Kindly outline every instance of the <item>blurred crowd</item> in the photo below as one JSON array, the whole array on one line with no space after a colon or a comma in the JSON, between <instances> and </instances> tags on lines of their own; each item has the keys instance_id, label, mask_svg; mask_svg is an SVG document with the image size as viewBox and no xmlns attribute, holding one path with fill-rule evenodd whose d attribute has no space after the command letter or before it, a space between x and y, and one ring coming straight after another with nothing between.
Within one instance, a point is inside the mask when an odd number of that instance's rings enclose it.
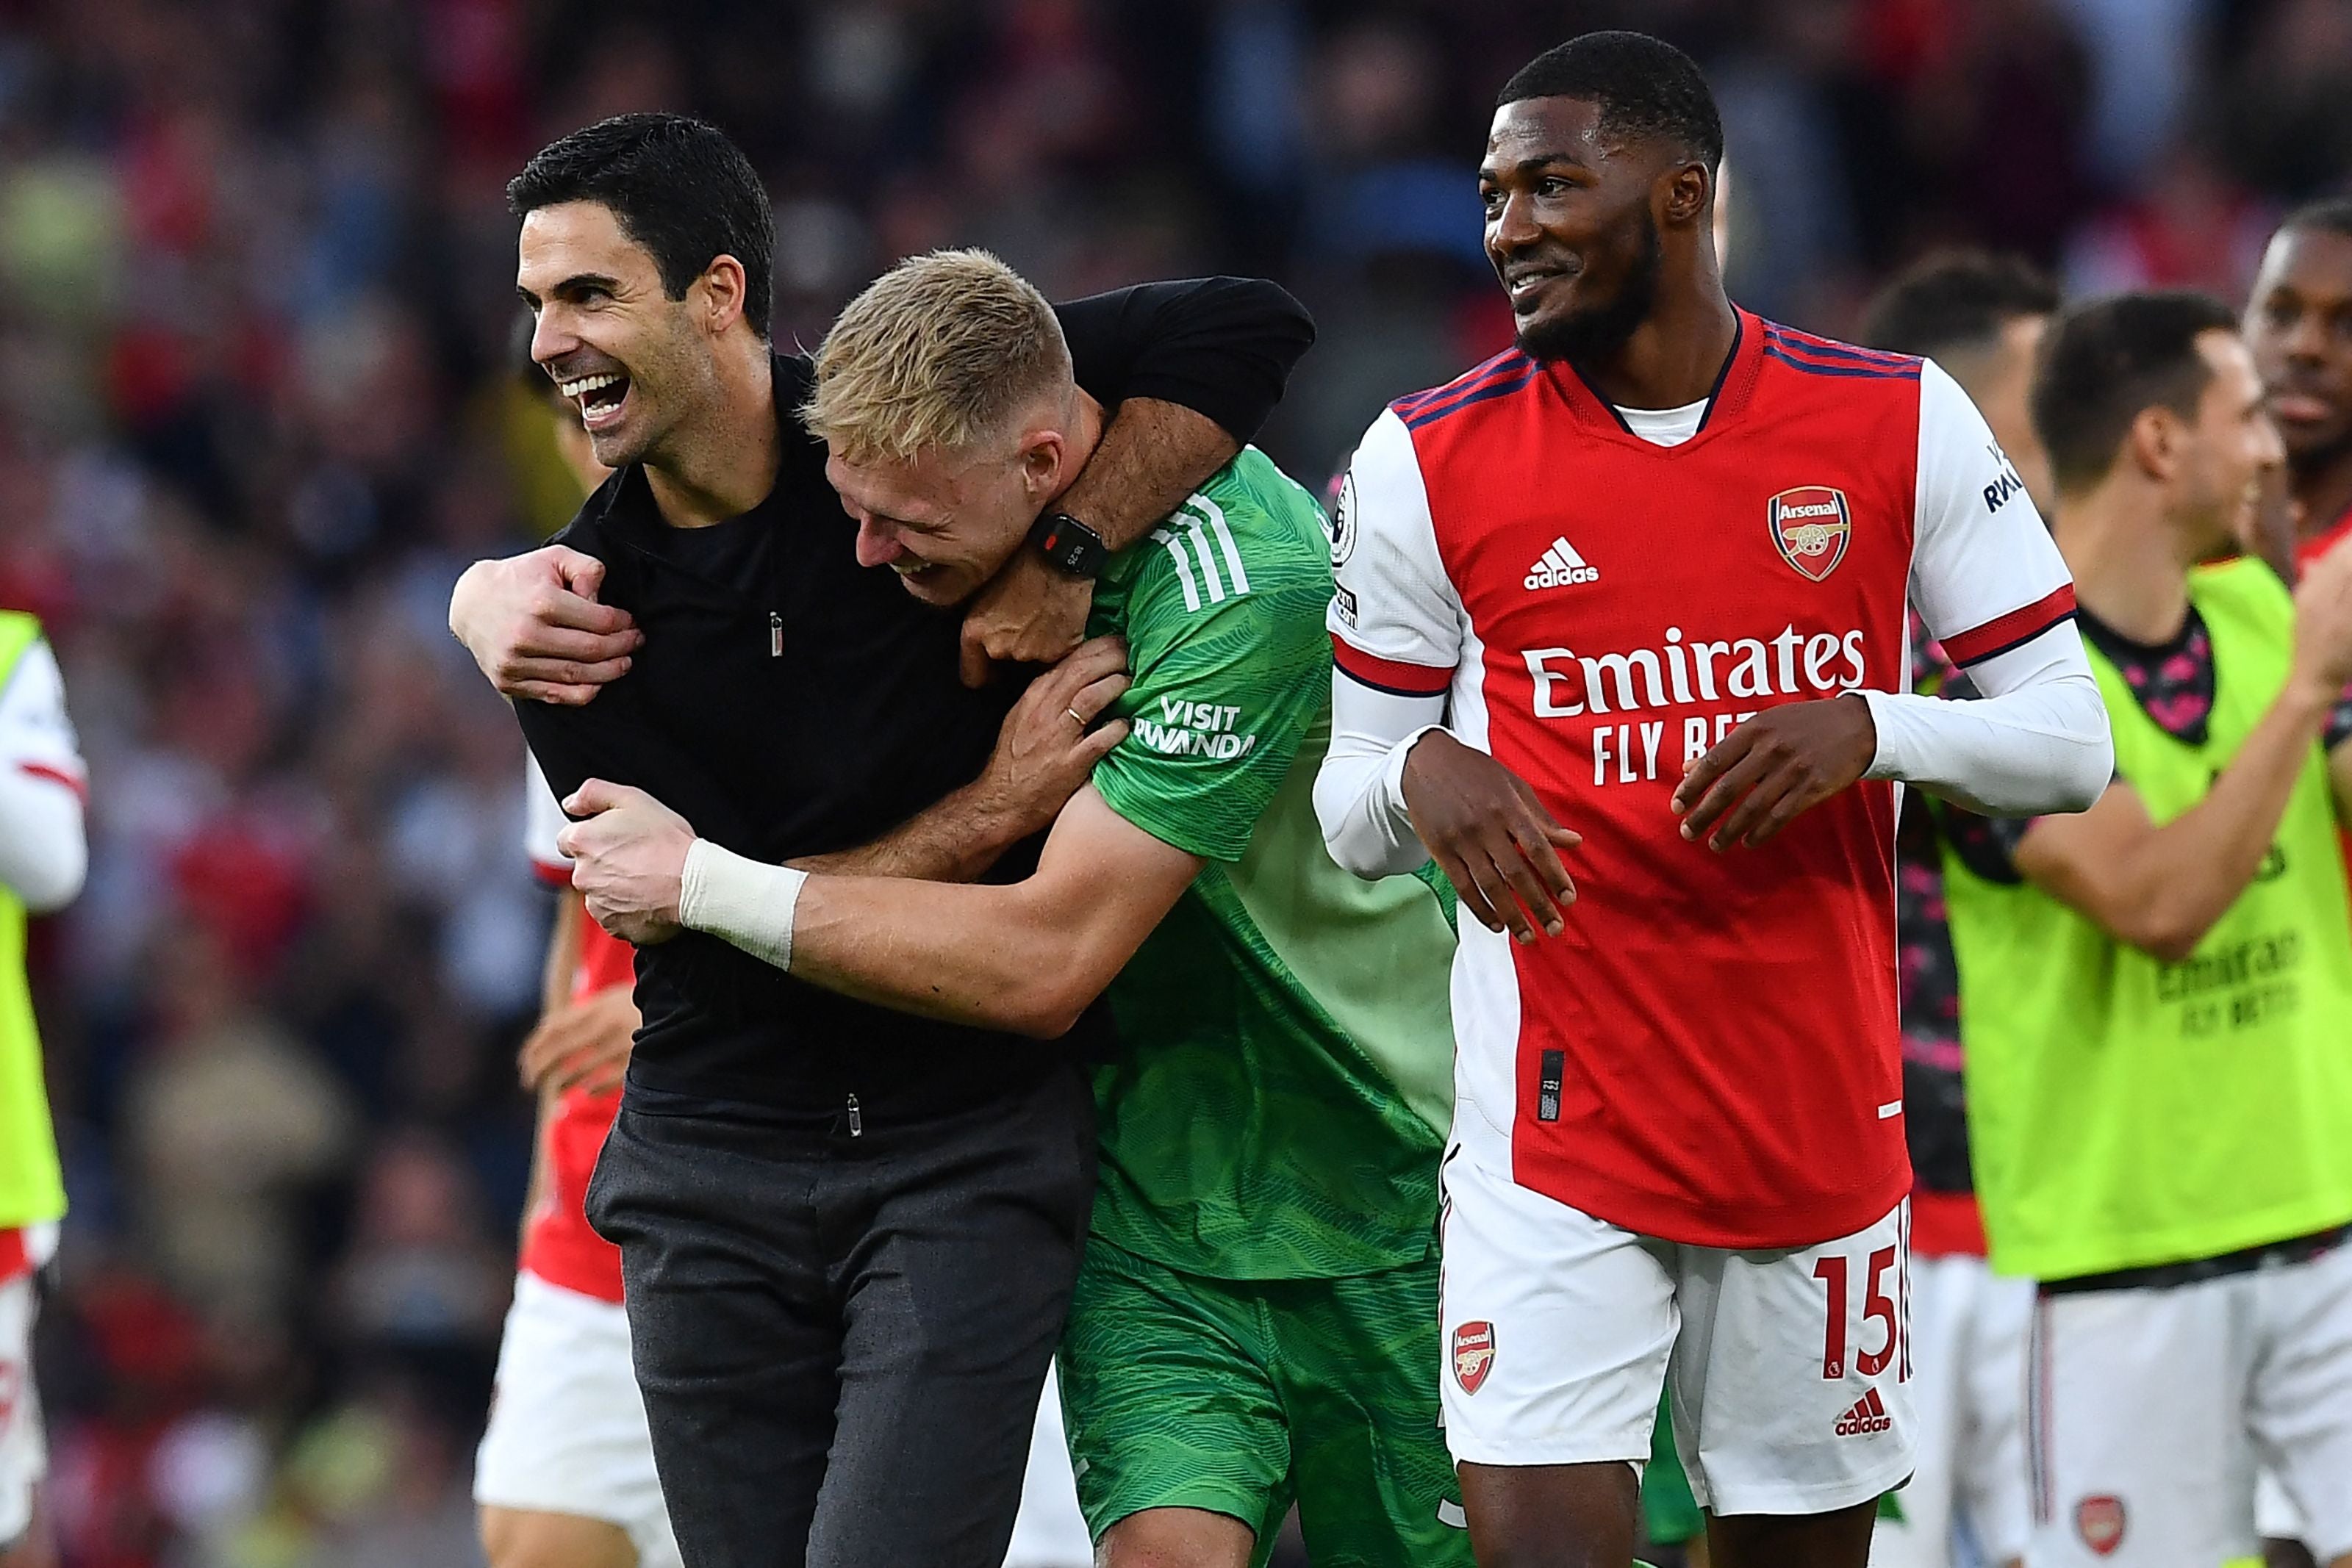
<instances>
[{"instance_id":1,"label":"blurred crowd","mask_svg":"<svg viewBox=\"0 0 2352 1568\"><path fill-rule=\"evenodd\" d=\"M351 1568L474 1562L466 1481L504 1307L531 1128L511 1056L532 1011L548 908L520 857L521 753L512 723L443 630L447 590L462 565L558 527L577 500L511 361L513 230L501 184L543 140L621 110L682 107L714 118L751 152L777 198L778 337L813 343L839 302L893 257L950 242L987 245L1060 297L1156 275L1246 270L1278 276L1315 309L1323 333L1264 443L1297 476L1318 483L1386 399L1448 377L1507 340L1509 323L1480 254L1474 169L1494 88L1535 50L1589 26L1631 23L1681 42L1707 66L1727 120L1734 296L1768 314L1835 334L1890 268L1939 241L2018 248L2084 290L2185 283L2239 298L2273 214L2352 170L2352 0L670 0L661 6L538 0L0 0L0 601L47 618L92 775L93 874L79 906L37 931L34 967L74 1207L41 1353L56 1453L51 1510L69 1568Z\"/></svg>"}]
</instances>

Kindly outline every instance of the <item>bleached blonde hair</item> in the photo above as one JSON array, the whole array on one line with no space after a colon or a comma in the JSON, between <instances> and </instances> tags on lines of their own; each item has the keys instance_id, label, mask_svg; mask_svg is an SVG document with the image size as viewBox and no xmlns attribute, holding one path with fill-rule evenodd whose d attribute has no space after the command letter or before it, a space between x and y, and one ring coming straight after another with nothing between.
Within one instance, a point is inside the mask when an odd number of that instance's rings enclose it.
<instances>
[{"instance_id":1,"label":"bleached blonde hair","mask_svg":"<svg viewBox=\"0 0 2352 1568\"><path fill-rule=\"evenodd\" d=\"M1008 435L1011 420L1038 397L1071 381L1071 356L1051 306L1038 290L998 258L981 249L935 251L901 261L854 298L835 320L814 356L814 389L800 412L807 427L851 465L908 461L928 448L967 449Z\"/></svg>"}]
</instances>

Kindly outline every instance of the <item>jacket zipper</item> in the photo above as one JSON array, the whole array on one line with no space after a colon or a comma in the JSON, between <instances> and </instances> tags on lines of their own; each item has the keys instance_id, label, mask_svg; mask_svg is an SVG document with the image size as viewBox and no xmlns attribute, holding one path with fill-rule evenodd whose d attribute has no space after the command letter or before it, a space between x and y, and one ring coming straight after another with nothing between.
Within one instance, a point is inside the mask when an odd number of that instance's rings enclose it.
<instances>
[{"instance_id":1,"label":"jacket zipper","mask_svg":"<svg viewBox=\"0 0 2352 1568\"><path fill-rule=\"evenodd\" d=\"M857 1096L853 1092L846 1096L846 1119L850 1137L855 1138L862 1135L862 1118Z\"/></svg>"},{"instance_id":2,"label":"jacket zipper","mask_svg":"<svg viewBox=\"0 0 2352 1568\"><path fill-rule=\"evenodd\" d=\"M783 653L783 624L780 613L772 610L769 613L769 654L772 659L781 658Z\"/></svg>"}]
</instances>

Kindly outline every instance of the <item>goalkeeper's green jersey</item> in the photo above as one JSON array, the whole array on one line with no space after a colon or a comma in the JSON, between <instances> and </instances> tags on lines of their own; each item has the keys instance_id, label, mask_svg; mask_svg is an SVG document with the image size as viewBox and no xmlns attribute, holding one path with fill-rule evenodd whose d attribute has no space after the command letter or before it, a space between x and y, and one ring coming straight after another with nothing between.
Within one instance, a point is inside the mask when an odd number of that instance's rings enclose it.
<instances>
[{"instance_id":1,"label":"goalkeeper's green jersey","mask_svg":"<svg viewBox=\"0 0 2352 1568\"><path fill-rule=\"evenodd\" d=\"M1146 539L1113 557L1098 583L1090 631L1126 638L1135 682L1117 707L1133 731L1095 770L1094 785L1113 810L1144 831L1209 862L1109 988L1120 1051L1097 1076L1103 1156L1094 1231L1118 1246L1185 1272L1230 1280L1349 1275L1422 1260L1433 1253L1438 1164L1450 1115L1452 904L1433 877L1364 882L1336 865L1324 846L1309 793L1329 737L1331 657L1323 615L1332 592L1328 539L1315 502L1255 448L1239 455Z\"/></svg>"}]
</instances>

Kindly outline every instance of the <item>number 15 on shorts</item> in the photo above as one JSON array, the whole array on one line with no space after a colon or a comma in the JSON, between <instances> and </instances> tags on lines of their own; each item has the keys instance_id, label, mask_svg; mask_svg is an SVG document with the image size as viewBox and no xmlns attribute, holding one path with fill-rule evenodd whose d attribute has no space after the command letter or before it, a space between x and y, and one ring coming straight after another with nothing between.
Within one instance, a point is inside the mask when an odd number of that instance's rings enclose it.
<instances>
[{"instance_id":1,"label":"number 15 on shorts","mask_svg":"<svg viewBox=\"0 0 2352 1568\"><path fill-rule=\"evenodd\" d=\"M1850 1351L1853 1371L1864 1377L1877 1377L1895 1365L1898 1381L1907 1380L1911 1371L1905 1327L1907 1317L1907 1271L1899 1267L1900 1247L1892 1245L1869 1251L1865 1257L1832 1252L1817 1256L1812 1272L1823 1293L1824 1325L1822 1361L1823 1380L1839 1381L1846 1376ZM1849 1345L1853 1296L1858 1274L1862 1288L1861 1343Z\"/></svg>"}]
</instances>

